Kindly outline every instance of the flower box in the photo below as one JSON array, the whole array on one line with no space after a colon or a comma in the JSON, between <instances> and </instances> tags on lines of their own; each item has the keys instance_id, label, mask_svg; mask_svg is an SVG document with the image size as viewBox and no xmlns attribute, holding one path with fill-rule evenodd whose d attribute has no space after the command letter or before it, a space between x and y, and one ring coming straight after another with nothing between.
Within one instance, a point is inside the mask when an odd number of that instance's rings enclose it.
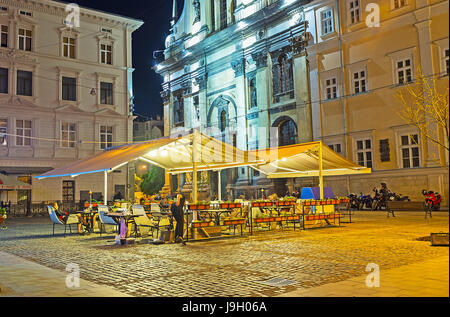
<instances>
[{"instance_id":1,"label":"flower box","mask_svg":"<svg viewBox=\"0 0 450 317\"><path fill-rule=\"evenodd\" d=\"M281 219L281 221L287 221L288 220L288 216L282 216Z\"/></svg>"},{"instance_id":2,"label":"flower box","mask_svg":"<svg viewBox=\"0 0 450 317\"><path fill-rule=\"evenodd\" d=\"M282 221L282 217L274 217L274 221L278 222L281 221Z\"/></svg>"},{"instance_id":3,"label":"flower box","mask_svg":"<svg viewBox=\"0 0 450 317\"><path fill-rule=\"evenodd\" d=\"M210 222L202 221L198 221L200 222L193 222L192 225L194 228L208 227L210 226Z\"/></svg>"},{"instance_id":4,"label":"flower box","mask_svg":"<svg viewBox=\"0 0 450 317\"><path fill-rule=\"evenodd\" d=\"M245 224L246 220L247 219L236 219L232 220L226 220L224 221L224 225L238 225Z\"/></svg>"},{"instance_id":5,"label":"flower box","mask_svg":"<svg viewBox=\"0 0 450 317\"><path fill-rule=\"evenodd\" d=\"M229 203L220 203L220 208L223 209L228 209L230 205Z\"/></svg>"},{"instance_id":6,"label":"flower box","mask_svg":"<svg viewBox=\"0 0 450 317\"><path fill-rule=\"evenodd\" d=\"M190 204L188 208L190 209L188 210L208 210L210 209L210 205L208 204Z\"/></svg>"},{"instance_id":7,"label":"flower box","mask_svg":"<svg viewBox=\"0 0 450 317\"><path fill-rule=\"evenodd\" d=\"M311 206L311 201L305 201L304 200L303 205L307 206Z\"/></svg>"}]
</instances>

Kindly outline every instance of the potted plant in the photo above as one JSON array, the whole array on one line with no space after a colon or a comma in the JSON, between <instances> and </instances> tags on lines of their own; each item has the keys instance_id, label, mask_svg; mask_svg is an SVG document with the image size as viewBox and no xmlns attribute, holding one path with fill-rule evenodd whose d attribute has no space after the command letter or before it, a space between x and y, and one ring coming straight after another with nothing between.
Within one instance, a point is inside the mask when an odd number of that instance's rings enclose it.
<instances>
[{"instance_id":1,"label":"potted plant","mask_svg":"<svg viewBox=\"0 0 450 317\"><path fill-rule=\"evenodd\" d=\"M7 217L6 208L0 208L0 224L2 229L6 229L7 228L4 222L4 221Z\"/></svg>"}]
</instances>

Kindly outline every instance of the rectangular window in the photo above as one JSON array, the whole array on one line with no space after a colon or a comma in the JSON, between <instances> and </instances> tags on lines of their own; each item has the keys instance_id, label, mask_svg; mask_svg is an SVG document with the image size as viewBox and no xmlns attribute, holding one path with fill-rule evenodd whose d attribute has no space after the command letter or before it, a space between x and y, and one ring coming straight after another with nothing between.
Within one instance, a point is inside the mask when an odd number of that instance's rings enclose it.
<instances>
[{"instance_id":1,"label":"rectangular window","mask_svg":"<svg viewBox=\"0 0 450 317\"><path fill-rule=\"evenodd\" d=\"M361 140L357 140L356 142L356 146L357 164L368 167L368 168L372 168L372 143L371 139L365 139Z\"/></svg>"},{"instance_id":2,"label":"rectangular window","mask_svg":"<svg viewBox=\"0 0 450 317\"><path fill-rule=\"evenodd\" d=\"M0 68L0 93L8 94L9 74L9 70L4 68Z\"/></svg>"},{"instance_id":3,"label":"rectangular window","mask_svg":"<svg viewBox=\"0 0 450 317\"><path fill-rule=\"evenodd\" d=\"M61 147L66 148L75 148L76 144L76 124L64 122L62 122L61 125Z\"/></svg>"},{"instance_id":4,"label":"rectangular window","mask_svg":"<svg viewBox=\"0 0 450 317\"><path fill-rule=\"evenodd\" d=\"M337 143L339 144L333 144L327 145L335 152L341 154L342 152L341 144Z\"/></svg>"},{"instance_id":5,"label":"rectangular window","mask_svg":"<svg viewBox=\"0 0 450 317\"><path fill-rule=\"evenodd\" d=\"M111 45L101 44L100 47L101 63L111 65L112 63L112 47Z\"/></svg>"},{"instance_id":6,"label":"rectangular window","mask_svg":"<svg viewBox=\"0 0 450 317\"><path fill-rule=\"evenodd\" d=\"M75 57L75 39L73 38L67 37L63 37L63 56L66 57L74 59Z\"/></svg>"},{"instance_id":7,"label":"rectangular window","mask_svg":"<svg viewBox=\"0 0 450 317\"><path fill-rule=\"evenodd\" d=\"M353 24L361 22L360 5L359 0L353 0L355 1L350 1L349 5L349 9L350 17L351 24Z\"/></svg>"},{"instance_id":8,"label":"rectangular window","mask_svg":"<svg viewBox=\"0 0 450 317\"><path fill-rule=\"evenodd\" d=\"M211 10L211 31L214 32L216 27L215 26L215 0L210 0L211 4L210 2Z\"/></svg>"},{"instance_id":9,"label":"rectangular window","mask_svg":"<svg viewBox=\"0 0 450 317\"><path fill-rule=\"evenodd\" d=\"M407 5L407 1L405 0L394 0L394 7L395 9L403 7Z\"/></svg>"},{"instance_id":10,"label":"rectangular window","mask_svg":"<svg viewBox=\"0 0 450 317\"><path fill-rule=\"evenodd\" d=\"M403 135L400 137L401 143L400 148L403 168L420 167L420 160L419 141L418 134L407 135Z\"/></svg>"},{"instance_id":11,"label":"rectangular window","mask_svg":"<svg viewBox=\"0 0 450 317\"><path fill-rule=\"evenodd\" d=\"M20 15L24 15L27 16L32 17L32 12L28 11L20 10L19 13Z\"/></svg>"},{"instance_id":12,"label":"rectangular window","mask_svg":"<svg viewBox=\"0 0 450 317\"><path fill-rule=\"evenodd\" d=\"M112 147L113 137L113 127L111 126L101 126L100 129L100 148L102 149L106 149Z\"/></svg>"},{"instance_id":13,"label":"rectangular window","mask_svg":"<svg viewBox=\"0 0 450 317\"><path fill-rule=\"evenodd\" d=\"M449 75L450 73L450 69L449 56L450 54L449 49L446 49L444 52L444 61L445 69L446 73L444 74Z\"/></svg>"},{"instance_id":14,"label":"rectangular window","mask_svg":"<svg viewBox=\"0 0 450 317\"><path fill-rule=\"evenodd\" d=\"M63 181L62 186L62 195L63 201L64 203L68 203L75 202L75 181Z\"/></svg>"},{"instance_id":15,"label":"rectangular window","mask_svg":"<svg viewBox=\"0 0 450 317\"><path fill-rule=\"evenodd\" d=\"M220 0L220 29L223 29L227 27L227 0Z\"/></svg>"},{"instance_id":16,"label":"rectangular window","mask_svg":"<svg viewBox=\"0 0 450 317\"><path fill-rule=\"evenodd\" d=\"M379 147L380 153L380 161L383 162L389 162L390 160L390 152L389 139L384 139L379 141L380 145L380 149Z\"/></svg>"},{"instance_id":17,"label":"rectangular window","mask_svg":"<svg viewBox=\"0 0 450 317\"><path fill-rule=\"evenodd\" d=\"M31 51L32 47L32 31L27 29L19 29L19 50L30 51Z\"/></svg>"},{"instance_id":18,"label":"rectangular window","mask_svg":"<svg viewBox=\"0 0 450 317\"><path fill-rule=\"evenodd\" d=\"M7 119L0 119L0 146L7 146L7 135L6 135L8 132L8 123Z\"/></svg>"},{"instance_id":19,"label":"rectangular window","mask_svg":"<svg viewBox=\"0 0 450 317\"><path fill-rule=\"evenodd\" d=\"M410 59L406 59L404 60L400 60L396 62L396 64L397 84L403 84L412 82L412 64Z\"/></svg>"},{"instance_id":20,"label":"rectangular window","mask_svg":"<svg viewBox=\"0 0 450 317\"><path fill-rule=\"evenodd\" d=\"M326 91L327 99L333 99L337 98L337 83L336 78L331 78L326 80Z\"/></svg>"},{"instance_id":21,"label":"rectangular window","mask_svg":"<svg viewBox=\"0 0 450 317\"><path fill-rule=\"evenodd\" d=\"M364 70L361 71L353 73L353 82L354 94L362 93L367 91L367 86L366 71Z\"/></svg>"},{"instance_id":22,"label":"rectangular window","mask_svg":"<svg viewBox=\"0 0 450 317\"><path fill-rule=\"evenodd\" d=\"M6 25L0 25L1 37L1 47L3 47L7 48L8 46L8 41L9 27Z\"/></svg>"},{"instance_id":23,"label":"rectangular window","mask_svg":"<svg viewBox=\"0 0 450 317\"><path fill-rule=\"evenodd\" d=\"M16 135L17 133L16 140L16 145L19 146L31 146L32 126L32 121L30 120L16 120Z\"/></svg>"},{"instance_id":24,"label":"rectangular window","mask_svg":"<svg viewBox=\"0 0 450 317\"><path fill-rule=\"evenodd\" d=\"M113 105L113 84L111 83L101 82L100 85L100 103L102 104L109 105Z\"/></svg>"},{"instance_id":25,"label":"rectangular window","mask_svg":"<svg viewBox=\"0 0 450 317\"><path fill-rule=\"evenodd\" d=\"M18 70L17 73L17 95L30 96L32 96L32 72Z\"/></svg>"},{"instance_id":26,"label":"rectangular window","mask_svg":"<svg viewBox=\"0 0 450 317\"><path fill-rule=\"evenodd\" d=\"M174 122L175 126L183 126L184 124L184 99L182 95L180 94L176 95L174 95Z\"/></svg>"},{"instance_id":27,"label":"rectangular window","mask_svg":"<svg viewBox=\"0 0 450 317\"><path fill-rule=\"evenodd\" d=\"M330 9L325 11L321 13L322 29L322 35L325 35L333 32L334 31L333 20L333 11L334 10Z\"/></svg>"},{"instance_id":28,"label":"rectangular window","mask_svg":"<svg viewBox=\"0 0 450 317\"><path fill-rule=\"evenodd\" d=\"M77 100L76 83L76 78L62 77L62 100L71 101L75 101Z\"/></svg>"}]
</instances>

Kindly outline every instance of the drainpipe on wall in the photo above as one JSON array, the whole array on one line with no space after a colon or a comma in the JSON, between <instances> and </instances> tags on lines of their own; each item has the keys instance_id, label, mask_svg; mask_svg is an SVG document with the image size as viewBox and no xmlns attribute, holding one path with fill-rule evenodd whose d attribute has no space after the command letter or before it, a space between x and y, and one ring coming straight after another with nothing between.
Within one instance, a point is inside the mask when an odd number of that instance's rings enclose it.
<instances>
[{"instance_id":1,"label":"drainpipe on wall","mask_svg":"<svg viewBox=\"0 0 450 317\"><path fill-rule=\"evenodd\" d=\"M340 69L341 69L340 73L341 89L340 96L342 107L343 125L344 143L345 153L344 151L346 157L349 158L350 156L348 152L347 126L347 117L346 104L344 84L344 64L342 48L342 37L341 22L339 4L339 0L336 0L337 21L338 23L338 45L340 60Z\"/></svg>"}]
</instances>

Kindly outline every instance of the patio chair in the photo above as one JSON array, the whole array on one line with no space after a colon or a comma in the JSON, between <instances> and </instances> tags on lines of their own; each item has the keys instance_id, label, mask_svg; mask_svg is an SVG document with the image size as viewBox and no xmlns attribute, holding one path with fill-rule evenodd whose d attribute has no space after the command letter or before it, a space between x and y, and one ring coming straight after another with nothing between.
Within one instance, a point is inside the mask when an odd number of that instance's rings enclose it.
<instances>
[{"instance_id":1,"label":"patio chair","mask_svg":"<svg viewBox=\"0 0 450 317\"><path fill-rule=\"evenodd\" d=\"M49 213L50 218L53 224L53 237L55 234L55 225L63 225L64 227L64 237L66 237L66 230L68 225L70 232L71 233L72 233L71 226L73 224L78 224L79 220L77 216L75 215L69 215L69 216L66 220L66 221L61 220L57 215L55 210L53 206L47 206L47 209Z\"/></svg>"},{"instance_id":2,"label":"patio chair","mask_svg":"<svg viewBox=\"0 0 450 317\"><path fill-rule=\"evenodd\" d=\"M110 225L114 226L118 228L118 225L115 220L111 217L104 215L109 212L108 206L101 205L99 206L98 207L99 226L100 228L100 235L102 235L103 230L105 226L106 225ZM105 231L106 233L106 228Z\"/></svg>"},{"instance_id":3,"label":"patio chair","mask_svg":"<svg viewBox=\"0 0 450 317\"><path fill-rule=\"evenodd\" d=\"M153 220L148 217L143 206L141 205L133 205L132 207L132 211L133 215L140 216L134 218L135 226L135 231L139 230L139 232L141 235L147 235L151 228L152 230L152 235L153 233L153 229L155 225Z\"/></svg>"}]
</instances>

